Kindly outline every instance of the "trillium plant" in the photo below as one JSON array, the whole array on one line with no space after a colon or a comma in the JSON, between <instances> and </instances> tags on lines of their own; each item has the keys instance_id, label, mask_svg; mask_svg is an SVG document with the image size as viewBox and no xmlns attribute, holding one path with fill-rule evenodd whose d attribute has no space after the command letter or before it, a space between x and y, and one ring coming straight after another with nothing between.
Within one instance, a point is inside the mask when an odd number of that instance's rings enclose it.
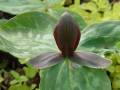
<instances>
[{"instance_id":1,"label":"trillium plant","mask_svg":"<svg viewBox=\"0 0 120 90\"><path fill-rule=\"evenodd\" d=\"M80 29L79 27L71 15L67 12L65 12L61 17L61 18L55 28L53 33L56 43L58 47L61 52L61 53L50 52L44 53L30 61L30 63L36 67L41 69L53 66L59 63L65 59L63 58L69 58L69 60L71 63L75 63L80 65L85 66L92 68L104 68L109 67L107 66L111 64L110 60L108 60L99 56L94 53L89 52L85 52L79 51L81 52L75 52L76 49L79 43L79 42L81 35Z\"/></svg>"},{"instance_id":2,"label":"trillium plant","mask_svg":"<svg viewBox=\"0 0 120 90\"><path fill-rule=\"evenodd\" d=\"M85 71L83 69L83 72L80 69L81 67L85 69L87 68L88 70L88 72L90 72L88 68L92 68L101 69L107 68L111 63L111 61L104 58L91 52L87 52L79 51L77 52L75 51L79 43L79 42L81 35L80 28L71 15L67 12L64 12L54 29L53 33L58 49L59 47L60 52L50 52L44 53L30 60L30 64L38 68L43 69L43 76L41 76L41 82L40 86L41 88L40 90L96 90L96 89L101 87L101 82L94 77L94 78L96 80L91 81L91 83L90 83L89 79L93 78L91 75L89 78L83 75L82 77L82 73ZM106 89L98 89L101 90L107 90L107 87L108 83L107 82L104 86L106 87ZM82 84L89 84L85 86L87 87L86 88L81 88L83 87ZM63 64L68 63L69 63L68 68ZM85 81L82 80L82 78L80 82L79 79L84 77L85 79L86 77ZM63 76L58 75L60 74L63 74ZM70 70L72 70L72 76ZM94 84L91 84L94 81L95 81ZM76 75L76 71L77 72L78 75ZM76 70L75 72L74 70L75 68ZM86 80L88 79L88 83ZM65 70L65 71L62 70L66 69ZM95 84L98 83L98 85ZM61 63L61 68L60 66ZM80 73L81 75L79 75ZM67 77L67 81L66 79ZM49 75L50 74L52 75ZM104 84L104 81L103 82Z\"/></svg>"},{"instance_id":3,"label":"trillium plant","mask_svg":"<svg viewBox=\"0 0 120 90\"><path fill-rule=\"evenodd\" d=\"M84 20L81 16L76 13L69 11L69 13L67 12L56 10L55 11L50 13L40 12L29 12L18 15L11 19L7 21L6 21L0 25L0 50L7 52L14 56L18 58L21 63L28 63L34 66L35 67L40 69L40 78L41 76L40 85L40 90L111 90L111 83L109 78L105 70L111 63L111 60L107 60L104 56L104 52L112 50L115 51L115 50L120 51L116 44L120 42L120 21L110 21L99 23L87 26Z\"/></svg>"}]
</instances>

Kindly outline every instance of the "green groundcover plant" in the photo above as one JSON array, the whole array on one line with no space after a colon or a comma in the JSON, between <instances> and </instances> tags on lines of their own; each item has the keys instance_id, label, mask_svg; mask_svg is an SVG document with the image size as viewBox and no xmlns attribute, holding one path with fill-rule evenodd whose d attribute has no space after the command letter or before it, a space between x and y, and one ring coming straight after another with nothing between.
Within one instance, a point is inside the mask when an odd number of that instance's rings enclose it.
<instances>
[{"instance_id":1,"label":"green groundcover plant","mask_svg":"<svg viewBox=\"0 0 120 90\"><path fill-rule=\"evenodd\" d=\"M40 71L41 81L40 86L40 90L97 90L95 89L104 90L111 90L111 83L104 69L105 68L111 63L110 61L96 54L101 54L101 51L114 50L116 50L116 45L120 40L120 35L119 37L120 31L120 21L109 21L101 23L99 23L88 26L85 29L85 23L81 16L78 15L74 13L74 14L70 12L70 14L64 14L60 20L60 21L53 16L51 16L48 14L40 12L29 12L17 16L6 22L0 26L0 50L8 52L14 56L18 58L23 63L26 61L30 60L29 63L41 69ZM80 44L79 42L80 36L81 37ZM59 48L61 52L59 52L58 48ZM82 29L80 28L83 27ZM80 33L81 30L81 35ZM54 31L54 36L53 34ZM95 52L93 53L90 52Z\"/></svg>"}]
</instances>

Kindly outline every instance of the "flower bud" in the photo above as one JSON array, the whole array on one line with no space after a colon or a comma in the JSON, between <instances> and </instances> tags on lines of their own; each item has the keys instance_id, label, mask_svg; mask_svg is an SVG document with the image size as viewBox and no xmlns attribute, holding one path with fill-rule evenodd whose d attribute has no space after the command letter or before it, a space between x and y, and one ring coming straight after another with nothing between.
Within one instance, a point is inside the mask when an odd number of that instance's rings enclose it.
<instances>
[{"instance_id":1,"label":"flower bud","mask_svg":"<svg viewBox=\"0 0 120 90\"><path fill-rule=\"evenodd\" d=\"M56 26L54 30L54 36L56 43L58 47L62 53L63 56L72 56L79 43L80 38L81 34L78 26L75 22L73 18L69 13L65 12L61 17L61 18Z\"/></svg>"}]
</instances>

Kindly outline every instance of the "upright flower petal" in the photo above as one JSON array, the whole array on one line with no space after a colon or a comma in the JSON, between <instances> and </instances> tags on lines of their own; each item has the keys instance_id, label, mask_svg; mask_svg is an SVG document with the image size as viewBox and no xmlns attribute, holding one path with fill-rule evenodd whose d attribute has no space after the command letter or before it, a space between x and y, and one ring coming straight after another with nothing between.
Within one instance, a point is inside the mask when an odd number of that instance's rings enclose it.
<instances>
[{"instance_id":1,"label":"upright flower petal","mask_svg":"<svg viewBox=\"0 0 120 90\"><path fill-rule=\"evenodd\" d=\"M80 37L81 36L80 31L78 26L75 22L73 18L69 13L65 12L61 17L60 21L58 23L55 28L54 33L54 37L58 47L62 53L63 56L72 56L73 54L73 53L77 47L79 43Z\"/></svg>"}]
</instances>

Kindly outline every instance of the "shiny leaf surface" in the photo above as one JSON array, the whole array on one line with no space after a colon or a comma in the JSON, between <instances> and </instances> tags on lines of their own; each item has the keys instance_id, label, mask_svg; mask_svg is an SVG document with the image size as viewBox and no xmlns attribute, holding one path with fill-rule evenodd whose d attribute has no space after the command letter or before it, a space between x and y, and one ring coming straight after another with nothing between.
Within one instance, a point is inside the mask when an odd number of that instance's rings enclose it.
<instances>
[{"instance_id":1,"label":"shiny leaf surface","mask_svg":"<svg viewBox=\"0 0 120 90\"><path fill-rule=\"evenodd\" d=\"M29 58L37 56L41 53L43 53L53 51L55 52L58 51L52 34L53 34L53 31L54 25L56 21L55 19L47 14L38 12L30 12L28 13L22 14L17 16L14 18L10 20L6 23L2 25L1 24L0 31L0 50L2 50L10 53L15 56L19 58Z\"/></svg>"},{"instance_id":2,"label":"shiny leaf surface","mask_svg":"<svg viewBox=\"0 0 120 90\"><path fill-rule=\"evenodd\" d=\"M92 51L97 50L99 50L97 51L104 49L114 49L114 47L116 44L116 43L120 41L120 21L107 21L109 22L105 22L96 24L89 26L83 30L81 38L80 46L79 49L80 47L87 48L89 50L94 50Z\"/></svg>"},{"instance_id":3,"label":"shiny leaf surface","mask_svg":"<svg viewBox=\"0 0 120 90\"><path fill-rule=\"evenodd\" d=\"M93 69L85 67L80 66L80 65L69 62L69 61L67 58L66 60L57 65L53 66L53 67L41 70L40 73L41 77L40 90L111 90L111 84L109 79L105 72L105 71L97 69Z\"/></svg>"}]
</instances>

